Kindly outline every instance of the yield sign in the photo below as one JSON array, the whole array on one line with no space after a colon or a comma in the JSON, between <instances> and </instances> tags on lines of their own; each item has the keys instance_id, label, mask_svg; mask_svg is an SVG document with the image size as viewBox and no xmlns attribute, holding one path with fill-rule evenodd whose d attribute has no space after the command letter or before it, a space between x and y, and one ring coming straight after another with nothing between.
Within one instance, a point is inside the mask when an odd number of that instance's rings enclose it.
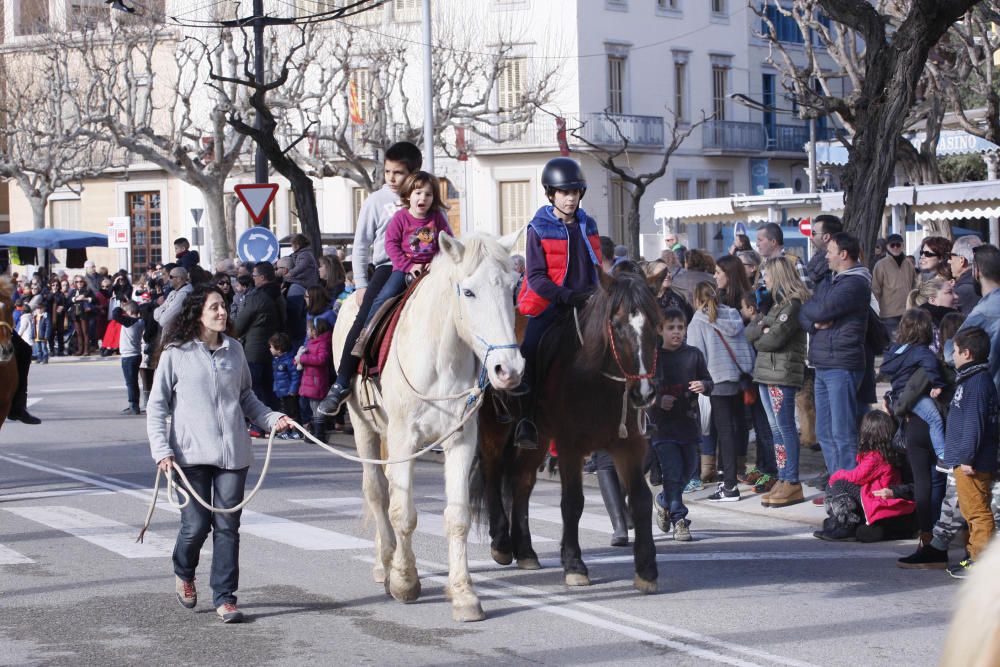
<instances>
[{"instance_id":1,"label":"yield sign","mask_svg":"<svg viewBox=\"0 0 1000 667\"><path fill-rule=\"evenodd\" d=\"M236 185L234 189L237 195L245 206L249 214L255 223L259 224L263 218L267 210L274 198L279 186L276 184L258 184L244 184Z\"/></svg>"}]
</instances>

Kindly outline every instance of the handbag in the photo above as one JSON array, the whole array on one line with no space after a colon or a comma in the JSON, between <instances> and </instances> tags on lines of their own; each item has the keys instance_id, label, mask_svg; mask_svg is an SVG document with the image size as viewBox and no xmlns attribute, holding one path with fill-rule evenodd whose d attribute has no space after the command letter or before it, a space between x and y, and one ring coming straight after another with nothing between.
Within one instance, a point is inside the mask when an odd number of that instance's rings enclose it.
<instances>
[{"instance_id":1,"label":"handbag","mask_svg":"<svg viewBox=\"0 0 1000 667\"><path fill-rule=\"evenodd\" d=\"M700 415L701 436L709 436L711 432L711 405L710 398L704 394L698 394L698 403Z\"/></svg>"},{"instance_id":2,"label":"handbag","mask_svg":"<svg viewBox=\"0 0 1000 667\"><path fill-rule=\"evenodd\" d=\"M758 394L754 386L752 375L744 371L740 366L731 347L721 332L717 328L713 327L713 329L725 347L735 365L740 372L739 386L742 393L743 403L746 406L751 406L757 401Z\"/></svg>"}]
</instances>

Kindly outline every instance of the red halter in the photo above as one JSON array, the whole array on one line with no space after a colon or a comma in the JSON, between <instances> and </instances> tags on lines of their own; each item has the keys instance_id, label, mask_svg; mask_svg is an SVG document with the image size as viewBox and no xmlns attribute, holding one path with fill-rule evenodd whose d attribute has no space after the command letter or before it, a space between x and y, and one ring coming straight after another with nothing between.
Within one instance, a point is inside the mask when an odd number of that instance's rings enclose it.
<instances>
[{"instance_id":1,"label":"red halter","mask_svg":"<svg viewBox=\"0 0 1000 667\"><path fill-rule=\"evenodd\" d=\"M652 367L649 373L641 374L630 374L625 370L616 346L611 319L607 323L607 332L611 347L613 357L619 369L626 381L632 382L654 378L658 357L658 348L654 348L654 353Z\"/></svg>"}]
</instances>

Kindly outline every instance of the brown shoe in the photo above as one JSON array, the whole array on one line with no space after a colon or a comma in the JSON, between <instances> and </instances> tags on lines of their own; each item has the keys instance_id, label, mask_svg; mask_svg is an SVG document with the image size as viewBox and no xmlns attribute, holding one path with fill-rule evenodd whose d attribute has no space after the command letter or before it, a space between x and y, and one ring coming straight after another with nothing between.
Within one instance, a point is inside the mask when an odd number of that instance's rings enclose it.
<instances>
[{"instance_id":1,"label":"brown shoe","mask_svg":"<svg viewBox=\"0 0 1000 667\"><path fill-rule=\"evenodd\" d=\"M767 502L772 494L779 491L780 489L785 483L783 480L776 480L774 485L767 491L760 496L762 505L767 506Z\"/></svg>"},{"instance_id":2,"label":"brown shoe","mask_svg":"<svg viewBox=\"0 0 1000 667\"><path fill-rule=\"evenodd\" d=\"M801 484L797 483L790 483L786 481L781 483L781 487L775 487L765 501L761 501L763 505L769 507L783 507L804 502L804 497Z\"/></svg>"},{"instance_id":3,"label":"brown shoe","mask_svg":"<svg viewBox=\"0 0 1000 667\"><path fill-rule=\"evenodd\" d=\"M197 594L194 581L185 581L175 574L175 590L177 598L181 605L188 609L193 609L197 603Z\"/></svg>"},{"instance_id":4,"label":"brown shoe","mask_svg":"<svg viewBox=\"0 0 1000 667\"><path fill-rule=\"evenodd\" d=\"M237 607L235 603L225 603L217 608L217 613L224 623L242 623L244 620L244 615Z\"/></svg>"},{"instance_id":5,"label":"brown shoe","mask_svg":"<svg viewBox=\"0 0 1000 667\"><path fill-rule=\"evenodd\" d=\"M771 491L778 481L776 478L765 473L759 477L753 489L755 493L766 493Z\"/></svg>"}]
</instances>

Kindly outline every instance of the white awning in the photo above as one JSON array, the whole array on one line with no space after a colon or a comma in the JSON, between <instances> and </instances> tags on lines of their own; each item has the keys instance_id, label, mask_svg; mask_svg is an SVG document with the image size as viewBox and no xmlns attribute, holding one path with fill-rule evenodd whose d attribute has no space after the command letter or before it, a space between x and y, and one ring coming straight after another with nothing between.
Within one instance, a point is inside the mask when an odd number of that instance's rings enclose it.
<instances>
[{"instance_id":1,"label":"white awning","mask_svg":"<svg viewBox=\"0 0 1000 667\"><path fill-rule=\"evenodd\" d=\"M821 192L820 195L821 210L825 212L838 211L844 211L844 194L841 190L836 192Z\"/></svg>"},{"instance_id":2,"label":"white awning","mask_svg":"<svg viewBox=\"0 0 1000 667\"><path fill-rule=\"evenodd\" d=\"M654 206L654 219L679 219L693 217L727 216L734 213L731 197L694 200L661 200L656 202Z\"/></svg>"},{"instance_id":3,"label":"white awning","mask_svg":"<svg viewBox=\"0 0 1000 667\"><path fill-rule=\"evenodd\" d=\"M914 217L917 222L966 219L969 218L981 218L1000 217L1000 206L984 206L986 207L967 208L919 210L914 212Z\"/></svg>"},{"instance_id":4,"label":"white awning","mask_svg":"<svg viewBox=\"0 0 1000 667\"><path fill-rule=\"evenodd\" d=\"M925 205L977 201L991 202L1000 199L1000 181L977 181L973 182L915 186L916 196L914 203L918 205Z\"/></svg>"}]
</instances>

